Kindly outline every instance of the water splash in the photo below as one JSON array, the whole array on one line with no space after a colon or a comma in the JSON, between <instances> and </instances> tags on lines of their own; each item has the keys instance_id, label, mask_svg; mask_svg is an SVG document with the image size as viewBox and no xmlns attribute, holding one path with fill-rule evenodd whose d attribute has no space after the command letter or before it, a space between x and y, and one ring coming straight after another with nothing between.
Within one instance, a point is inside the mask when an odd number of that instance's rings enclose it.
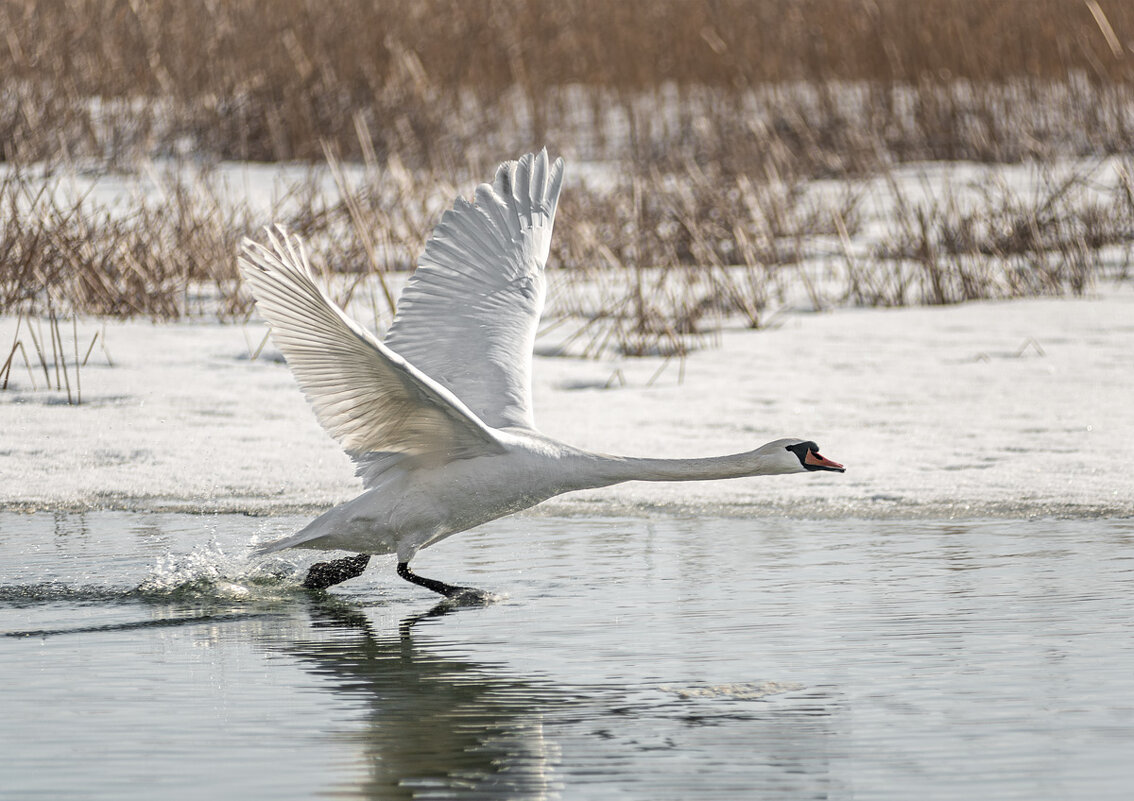
<instances>
[{"instance_id":1,"label":"water splash","mask_svg":"<svg viewBox=\"0 0 1134 801\"><path fill-rule=\"evenodd\" d=\"M296 565L278 558L265 561L252 558L250 549L245 548L240 553L230 554L213 541L186 554L169 553L159 557L151 572L134 590L141 597L152 600L235 601L255 601L280 600L296 596L301 590L295 579Z\"/></svg>"}]
</instances>

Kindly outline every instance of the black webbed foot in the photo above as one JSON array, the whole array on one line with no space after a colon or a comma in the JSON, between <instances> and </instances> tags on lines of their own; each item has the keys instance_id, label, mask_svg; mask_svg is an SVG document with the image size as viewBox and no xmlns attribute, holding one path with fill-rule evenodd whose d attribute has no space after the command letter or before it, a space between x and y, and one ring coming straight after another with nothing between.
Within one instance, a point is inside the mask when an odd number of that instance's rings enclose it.
<instances>
[{"instance_id":1,"label":"black webbed foot","mask_svg":"<svg viewBox=\"0 0 1134 801\"><path fill-rule=\"evenodd\" d=\"M486 604L496 599L494 595L485 591L474 588L447 584L441 581L419 576L412 571L407 562L399 562L397 566L397 572L399 576L408 581L440 594L459 604Z\"/></svg>"},{"instance_id":2,"label":"black webbed foot","mask_svg":"<svg viewBox=\"0 0 1134 801\"><path fill-rule=\"evenodd\" d=\"M321 590L360 575L366 568L371 558L370 554L359 554L359 555L326 562L317 562L310 567L302 585L305 589L317 589Z\"/></svg>"}]
</instances>

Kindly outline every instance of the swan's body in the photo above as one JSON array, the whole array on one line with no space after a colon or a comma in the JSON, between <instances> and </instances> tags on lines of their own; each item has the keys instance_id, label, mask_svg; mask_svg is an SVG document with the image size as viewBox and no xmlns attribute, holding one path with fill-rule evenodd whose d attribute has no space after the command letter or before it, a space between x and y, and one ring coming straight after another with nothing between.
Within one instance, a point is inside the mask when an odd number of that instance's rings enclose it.
<instances>
[{"instance_id":1,"label":"swan's body","mask_svg":"<svg viewBox=\"0 0 1134 801\"><path fill-rule=\"evenodd\" d=\"M475 204L459 199L433 232L419 266L402 295L395 319L383 343L345 315L315 283L300 242L272 236L270 249L246 240L241 266L275 340L322 423L355 460L367 491L318 517L298 533L263 547L264 552L296 547L375 554L396 552L402 576L449 596L462 589L414 576L407 566L417 551L450 535L531 506L561 493L634 480L669 481L717 479L821 470L842 471L842 466L819 455L814 442L785 438L744 453L705 459L631 459L582 451L542 435L535 428L530 399L531 353L545 294L544 270L563 173L561 158L550 165L545 151L500 166L493 184L477 187ZM367 557L318 565L332 572L308 582L320 588L360 573Z\"/></svg>"},{"instance_id":2,"label":"swan's body","mask_svg":"<svg viewBox=\"0 0 1134 801\"><path fill-rule=\"evenodd\" d=\"M329 510L293 536L267 546L273 550L292 547L398 554L399 561L408 562L418 550L446 537L537 504L549 498L570 491L606 486L628 480L696 480L688 471L699 466L707 479L800 471L798 459L785 450L799 440L776 441L762 459L745 453L734 457L735 469L726 472L718 460L666 460L663 466L651 467L652 460L627 460L584 452L535 434L500 432L507 452L453 461L427 469L389 471L373 486L354 499ZM779 452L784 451L789 458L779 460Z\"/></svg>"}]
</instances>

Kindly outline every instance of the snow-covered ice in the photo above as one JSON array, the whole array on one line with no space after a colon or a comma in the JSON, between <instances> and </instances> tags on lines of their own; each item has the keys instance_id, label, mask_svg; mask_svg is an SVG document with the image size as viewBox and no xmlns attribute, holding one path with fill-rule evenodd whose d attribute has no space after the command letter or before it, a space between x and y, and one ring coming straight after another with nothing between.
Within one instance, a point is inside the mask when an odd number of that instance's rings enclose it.
<instances>
[{"instance_id":1,"label":"snow-covered ice","mask_svg":"<svg viewBox=\"0 0 1134 801\"><path fill-rule=\"evenodd\" d=\"M559 497L530 512L613 514L667 512L817 517L1134 515L1134 286L1102 284L1089 297L973 303L954 307L858 309L784 315L778 328L759 331L725 329L718 346L689 355L681 384L673 362L648 386L660 360L536 358L534 388L537 424L548 434L585 448L628 455L693 456L747 450L782 435L817 440L826 455L847 465L847 472L675 484L636 483ZM264 333L260 325L105 322L108 358L97 346L81 373L83 405L70 407L63 392L33 387L19 355L7 390L0 392L0 509L121 509L314 513L360 491L348 458L319 427L284 365L271 350L249 359ZM15 338L15 317L0 317L0 348L7 352ZM83 350L102 321L79 321L79 339Z\"/></svg>"}]
</instances>

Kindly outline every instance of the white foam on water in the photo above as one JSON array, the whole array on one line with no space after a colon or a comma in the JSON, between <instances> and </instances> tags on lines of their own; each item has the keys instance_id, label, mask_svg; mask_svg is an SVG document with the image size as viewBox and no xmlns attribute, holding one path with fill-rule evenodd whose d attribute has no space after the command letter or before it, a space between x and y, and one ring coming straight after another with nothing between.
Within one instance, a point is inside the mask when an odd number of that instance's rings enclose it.
<instances>
[{"instance_id":1,"label":"white foam on water","mask_svg":"<svg viewBox=\"0 0 1134 801\"><path fill-rule=\"evenodd\" d=\"M769 696L803 689L803 685L793 682L761 681L707 685L683 686L661 685L658 689L684 700L703 700L722 699L752 701L761 700Z\"/></svg>"}]
</instances>

